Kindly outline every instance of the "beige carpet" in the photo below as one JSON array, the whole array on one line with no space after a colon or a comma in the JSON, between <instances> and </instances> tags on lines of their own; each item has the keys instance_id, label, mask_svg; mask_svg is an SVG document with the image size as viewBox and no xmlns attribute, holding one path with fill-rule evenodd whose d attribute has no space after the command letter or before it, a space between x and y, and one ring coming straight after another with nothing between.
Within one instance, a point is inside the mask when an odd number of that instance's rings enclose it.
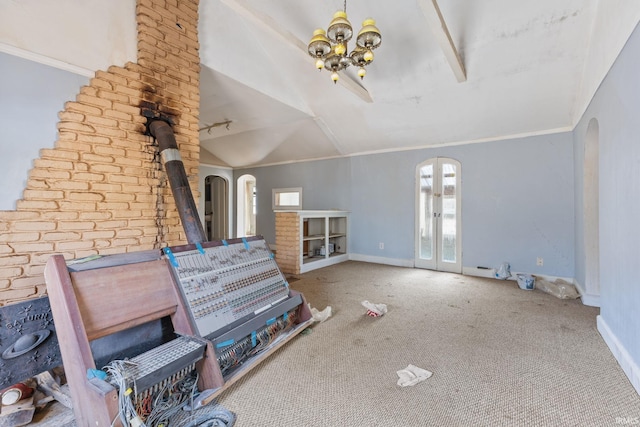
<instances>
[{"instance_id":1,"label":"beige carpet","mask_svg":"<svg viewBox=\"0 0 640 427\"><path fill-rule=\"evenodd\" d=\"M622 426L621 418L640 417L640 398L627 379L596 330L598 309L582 305L579 300L561 300L539 291L523 291L513 282L356 262L348 262L298 276L299 280L292 280L291 287L303 292L312 306L321 310L330 304L334 315L325 322L314 326L311 334L298 336L222 395L217 402L237 413L237 427L340 426ZM398 387L396 371L405 368L409 363L433 372L432 377L412 387ZM389 312L382 318L369 318L360 304L362 300L388 304Z\"/></svg>"}]
</instances>

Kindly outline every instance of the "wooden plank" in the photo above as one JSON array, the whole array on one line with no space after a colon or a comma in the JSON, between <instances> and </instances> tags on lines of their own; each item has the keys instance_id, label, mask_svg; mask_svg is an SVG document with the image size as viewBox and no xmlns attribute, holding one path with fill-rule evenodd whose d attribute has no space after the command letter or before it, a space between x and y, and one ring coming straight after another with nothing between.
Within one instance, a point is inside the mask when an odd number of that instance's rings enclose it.
<instances>
[{"instance_id":1,"label":"wooden plank","mask_svg":"<svg viewBox=\"0 0 640 427\"><path fill-rule=\"evenodd\" d=\"M47 395L54 398L63 405L71 409L73 405L70 395L64 393L49 371L45 371L35 376L38 386L38 388Z\"/></svg>"},{"instance_id":2,"label":"wooden plank","mask_svg":"<svg viewBox=\"0 0 640 427\"><path fill-rule=\"evenodd\" d=\"M87 369L95 369L95 364L78 304L63 255L53 255L46 263L44 274L52 312L56 325L56 332L65 369L65 373L74 404L74 413L78 426L109 425L111 421L108 401L116 397L115 390L107 396L93 393L88 390Z\"/></svg>"},{"instance_id":3,"label":"wooden plank","mask_svg":"<svg viewBox=\"0 0 640 427\"><path fill-rule=\"evenodd\" d=\"M67 408L58 402L54 401L46 406L43 410L37 410L32 421L29 425L31 427L76 427L75 418L71 409Z\"/></svg>"},{"instance_id":4,"label":"wooden plank","mask_svg":"<svg viewBox=\"0 0 640 427\"><path fill-rule=\"evenodd\" d=\"M299 292L294 290L290 290L290 296L292 297L296 295L300 295L302 300L302 304L298 307L297 312L297 318L299 323L303 323L309 321L312 317L312 315L308 304L303 294Z\"/></svg>"},{"instance_id":5,"label":"wooden plank","mask_svg":"<svg viewBox=\"0 0 640 427\"><path fill-rule=\"evenodd\" d=\"M12 405L3 405L0 414L0 427L12 427L23 426L31 423L35 410L33 395L27 399L23 399Z\"/></svg>"},{"instance_id":6,"label":"wooden plank","mask_svg":"<svg viewBox=\"0 0 640 427\"><path fill-rule=\"evenodd\" d=\"M199 376L198 383L199 390L202 391L209 389L216 389L224 385L224 379L220 369L212 343L209 341L206 348L204 358L196 364Z\"/></svg>"},{"instance_id":7,"label":"wooden plank","mask_svg":"<svg viewBox=\"0 0 640 427\"><path fill-rule=\"evenodd\" d=\"M157 319L174 313L177 305L172 279L165 260L146 262L70 273L81 314L89 341Z\"/></svg>"},{"instance_id":8,"label":"wooden plank","mask_svg":"<svg viewBox=\"0 0 640 427\"><path fill-rule=\"evenodd\" d=\"M464 65L452 39L436 0L418 0L418 3L424 14L442 50L458 81L463 83L467 79Z\"/></svg>"}]
</instances>

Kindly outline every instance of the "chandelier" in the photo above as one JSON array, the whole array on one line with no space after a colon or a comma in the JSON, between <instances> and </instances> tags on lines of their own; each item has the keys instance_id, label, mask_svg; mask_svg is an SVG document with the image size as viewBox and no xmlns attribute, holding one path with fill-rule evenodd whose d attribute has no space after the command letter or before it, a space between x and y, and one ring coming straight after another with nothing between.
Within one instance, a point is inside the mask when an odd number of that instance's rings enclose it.
<instances>
[{"instance_id":1,"label":"chandelier","mask_svg":"<svg viewBox=\"0 0 640 427\"><path fill-rule=\"evenodd\" d=\"M362 26L356 37L356 46L349 54L347 46L353 35L353 30L351 24L347 18L345 0L343 10L335 13L326 31L321 28L315 30L312 38L308 45L308 54L316 59L316 68L320 70L324 68L332 72L331 77L335 84L339 78L338 72L352 65L359 66L358 75L362 80L366 73L365 67L373 61L374 56L372 51L381 45L381 33L375 25L375 21L370 18L365 19Z\"/></svg>"}]
</instances>

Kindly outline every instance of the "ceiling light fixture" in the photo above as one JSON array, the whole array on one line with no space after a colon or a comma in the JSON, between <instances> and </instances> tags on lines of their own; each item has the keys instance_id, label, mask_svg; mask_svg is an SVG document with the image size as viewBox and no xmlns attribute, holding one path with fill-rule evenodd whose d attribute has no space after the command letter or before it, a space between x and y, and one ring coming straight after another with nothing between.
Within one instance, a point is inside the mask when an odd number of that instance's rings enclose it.
<instances>
[{"instance_id":1,"label":"ceiling light fixture","mask_svg":"<svg viewBox=\"0 0 640 427\"><path fill-rule=\"evenodd\" d=\"M372 51L381 45L381 33L375 25L375 21L370 18L364 20L363 25L356 38L356 46L352 52L348 53L347 44L353 35L353 29L347 18L345 0L344 5L344 10L336 12L326 31L321 28L315 30L312 38L308 45L308 54L316 59L316 66L320 71L323 67L332 72L331 77L335 84L339 78L338 72L353 64L359 67L358 75L362 80L366 73L365 67L373 61L374 56Z\"/></svg>"}]
</instances>

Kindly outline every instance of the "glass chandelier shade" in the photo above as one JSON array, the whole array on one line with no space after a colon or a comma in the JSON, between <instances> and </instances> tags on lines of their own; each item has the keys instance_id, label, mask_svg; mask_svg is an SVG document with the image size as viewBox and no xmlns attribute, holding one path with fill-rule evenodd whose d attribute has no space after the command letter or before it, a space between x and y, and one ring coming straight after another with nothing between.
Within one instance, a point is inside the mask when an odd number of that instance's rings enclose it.
<instances>
[{"instance_id":1,"label":"glass chandelier shade","mask_svg":"<svg viewBox=\"0 0 640 427\"><path fill-rule=\"evenodd\" d=\"M347 44L353 37L353 29L347 17L345 4L345 10L336 12L326 31L320 28L315 30L312 38L308 45L308 54L317 60L315 64L320 71L323 67L332 72L331 77L335 84L339 78L338 72L352 65L359 66L358 75L362 80L366 73L365 67L373 61L373 50L381 45L381 34L373 19L369 18L365 19L356 37L356 46L353 51L349 53Z\"/></svg>"}]
</instances>

